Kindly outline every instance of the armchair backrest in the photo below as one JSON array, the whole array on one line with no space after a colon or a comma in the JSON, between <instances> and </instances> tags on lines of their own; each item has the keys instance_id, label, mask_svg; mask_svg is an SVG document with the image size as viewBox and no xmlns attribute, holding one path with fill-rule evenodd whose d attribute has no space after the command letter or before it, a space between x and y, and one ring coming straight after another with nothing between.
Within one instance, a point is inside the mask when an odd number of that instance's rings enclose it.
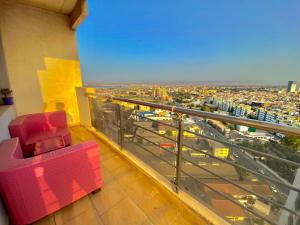
<instances>
[{"instance_id":1,"label":"armchair backrest","mask_svg":"<svg viewBox=\"0 0 300 225\"><path fill-rule=\"evenodd\" d=\"M27 133L31 134L48 131L54 129L66 128L67 126L66 113L63 111L56 111L54 112L50 112L34 114L27 115L25 120L24 123L25 128Z\"/></svg>"},{"instance_id":2,"label":"armchair backrest","mask_svg":"<svg viewBox=\"0 0 300 225\"><path fill-rule=\"evenodd\" d=\"M22 161L18 159L24 159L23 153L20 145L19 138L11 138L13 139L8 139L1 142L0 145L0 175L3 169L4 170L5 170L11 167L13 167L23 162Z\"/></svg>"},{"instance_id":3,"label":"armchair backrest","mask_svg":"<svg viewBox=\"0 0 300 225\"><path fill-rule=\"evenodd\" d=\"M11 137L19 137L21 145L24 146L25 142L26 139L30 136L34 134L43 132L48 131L54 129L67 128L67 124L66 113L63 111L56 111L54 112L49 112L32 114L20 116L18 117L10 123L9 128L10 133Z\"/></svg>"}]
</instances>

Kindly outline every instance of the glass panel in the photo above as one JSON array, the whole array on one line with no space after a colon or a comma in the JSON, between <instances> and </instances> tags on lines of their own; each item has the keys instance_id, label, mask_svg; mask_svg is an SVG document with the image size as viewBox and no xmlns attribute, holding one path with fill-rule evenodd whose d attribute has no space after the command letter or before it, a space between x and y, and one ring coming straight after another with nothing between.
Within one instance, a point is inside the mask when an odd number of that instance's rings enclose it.
<instances>
[{"instance_id":1,"label":"glass panel","mask_svg":"<svg viewBox=\"0 0 300 225\"><path fill-rule=\"evenodd\" d=\"M92 121L92 125L99 131L103 133L114 141L114 142L119 143L119 128L118 123L119 125L118 115L119 111L119 106L116 104L109 102L108 103L106 99L94 98L90 98L91 115Z\"/></svg>"},{"instance_id":2,"label":"glass panel","mask_svg":"<svg viewBox=\"0 0 300 225\"><path fill-rule=\"evenodd\" d=\"M281 160L284 159L300 163L300 159L297 142L300 138L286 137L279 134L257 130L253 128L235 125L213 120L185 115L181 115L183 122L183 129L181 170L179 182L179 188L188 192L197 199L234 224L254 224L285 223L285 221L296 221L300 219L291 212L300 208L295 196L298 196L298 191L290 191L290 186L295 181L295 187L300 189L300 171L298 175L299 179L295 178L298 166ZM176 174L179 124L177 116L173 113L162 110L155 110L148 107L125 104L121 102L115 103L99 98L90 98L92 123L95 128L102 132L114 141L162 174L171 182L176 181Z\"/></svg>"}]
</instances>

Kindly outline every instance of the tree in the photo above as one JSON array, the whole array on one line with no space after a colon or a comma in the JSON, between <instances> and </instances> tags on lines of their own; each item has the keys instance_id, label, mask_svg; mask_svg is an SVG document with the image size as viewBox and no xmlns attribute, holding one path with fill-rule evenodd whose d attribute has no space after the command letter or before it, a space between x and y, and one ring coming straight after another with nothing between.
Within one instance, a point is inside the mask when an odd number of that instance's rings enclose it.
<instances>
[{"instance_id":1,"label":"tree","mask_svg":"<svg viewBox=\"0 0 300 225\"><path fill-rule=\"evenodd\" d=\"M167 136L172 136L172 131L171 130L167 130L166 133Z\"/></svg>"},{"instance_id":2,"label":"tree","mask_svg":"<svg viewBox=\"0 0 300 225\"><path fill-rule=\"evenodd\" d=\"M296 151L300 150L300 138L293 136L288 136L290 137L285 137L283 140L284 143L288 146L289 146L293 147Z\"/></svg>"},{"instance_id":3,"label":"tree","mask_svg":"<svg viewBox=\"0 0 300 225\"><path fill-rule=\"evenodd\" d=\"M154 128L158 128L158 122L157 121L153 121L152 124L153 129Z\"/></svg>"},{"instance_id":4,"label":"tree","mask_svg":"<svg viewBox=\"0 0 300 225\"><path fill-rule=\"evenodd\" d=\"M144 142L142 138L138 137L137 136L137 141L139 144L143 144Z\"/></svg>"}]
</instances>

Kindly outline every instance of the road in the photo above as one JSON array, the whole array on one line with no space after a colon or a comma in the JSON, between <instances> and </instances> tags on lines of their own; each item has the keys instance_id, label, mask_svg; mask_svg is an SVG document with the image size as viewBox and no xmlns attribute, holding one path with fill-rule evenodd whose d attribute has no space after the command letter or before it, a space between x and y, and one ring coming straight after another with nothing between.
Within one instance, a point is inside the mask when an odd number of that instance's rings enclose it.
<instances>
[{"instance_id":1,"label":"road","mask_svg":"<svg viewBox=\"0 0 300 225\"><path fill-rule=\"evenodd\" d=\"M238 157L237 156L237 161L247 168L257 172L264 171L264 175L275 179L278 180L278 178L271 173L246 154L240 149L232 147L230 148L231 154L235 153ZM205 135L213 137L222 141L224 141L228 142L228 138L210 125L204 121L201 121L197 120L197 124L203 129ZM264 181L271 185L275 186L278 191L278 193L274 193L274 196L276 196L278 200L283 201L286 199L289 192L287 189L279 185L274 183L267 180ZM262 179L264 178L260 178L258 179Z\"/></svg>"}]
</instances>

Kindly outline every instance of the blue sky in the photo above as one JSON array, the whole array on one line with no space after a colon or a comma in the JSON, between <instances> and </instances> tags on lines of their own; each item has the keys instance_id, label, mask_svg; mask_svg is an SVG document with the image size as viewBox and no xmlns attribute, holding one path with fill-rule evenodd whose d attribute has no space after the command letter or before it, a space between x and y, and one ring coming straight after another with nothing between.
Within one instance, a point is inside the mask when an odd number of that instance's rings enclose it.
<instances>
[{"instance_id":1,"label":"blue sky","mask_svg":"<svg viewBox=\"0 0 300 225\"><path fill-rule=\"evenodd\" d=\"M162 0L89 0L89 15L78 30L77 34L82 71L84 82L161 82L171 81L175 82L214 81L247 83L248 82L270 84L283 84L290 80L300 80L300 0Z\"/></svg>"}]
</instances>

